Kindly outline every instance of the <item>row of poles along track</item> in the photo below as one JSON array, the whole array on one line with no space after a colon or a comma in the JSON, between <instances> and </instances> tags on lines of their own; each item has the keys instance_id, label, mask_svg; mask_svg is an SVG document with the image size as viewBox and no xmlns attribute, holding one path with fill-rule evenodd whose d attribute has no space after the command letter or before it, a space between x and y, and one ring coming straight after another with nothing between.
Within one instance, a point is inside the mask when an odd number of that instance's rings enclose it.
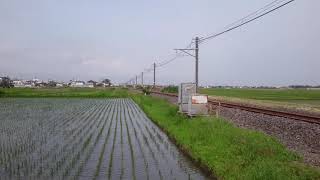
<instances>
[{"instance_id":1,"label":"row of poles along track","mask_svg":"<svg viewBox=\"0 0 320 180\"><path fill-rule=\"evenodd\" d=\"M180 49L173 49L177 52L173 58L163 61L159 63L152 63L153 68L148 68L143 71L125 83L127 85L138 85L138 78L141 78L141 86L144 86L144 74L147 73L153 72L153 86L156 87L156 68L164 66L177 59L184 56L191 56L195 58L195 78L196 90L198 93L199 79L199 45L210 40L236 29L258 19L287 5L291 3L296 0L274 0L261 8L234 22L230 24L223 28L223 30L211 34L203 37L197 37L193 38L189 45L184 48Z\"/></svg>"}]
</instances>

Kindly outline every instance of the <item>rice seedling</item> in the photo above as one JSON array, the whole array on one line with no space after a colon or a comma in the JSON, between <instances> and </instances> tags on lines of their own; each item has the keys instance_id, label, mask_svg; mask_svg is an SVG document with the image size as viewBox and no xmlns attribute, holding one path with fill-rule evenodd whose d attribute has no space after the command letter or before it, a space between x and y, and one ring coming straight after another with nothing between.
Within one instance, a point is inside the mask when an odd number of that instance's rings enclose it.
<instances>
[{"instance_id":1,"label":"rice seedling","mask_svg":"<svg viewBox=\"0 0 320 180\"><path fill-rule=\"evenodd\" d=\"M152 123L148 123L146 117L130 99L69 99L39 98L31 99L21 98L5 99L0 99L0 173L1 179L17 179L21 178L32 179L89 179L112 178L151 179L158 176L160 171L161 176L169 178L168 171L172 165L175 171L180 168L179 164L185 160L163 157L168 151L164 152L162 141L157 142L159 133ZM181 177L187 177L184 170L180 170ZM194 169L185 164L184 169ZM171 166L164 166L166 161Z\"/></svg>"}]
</instances>

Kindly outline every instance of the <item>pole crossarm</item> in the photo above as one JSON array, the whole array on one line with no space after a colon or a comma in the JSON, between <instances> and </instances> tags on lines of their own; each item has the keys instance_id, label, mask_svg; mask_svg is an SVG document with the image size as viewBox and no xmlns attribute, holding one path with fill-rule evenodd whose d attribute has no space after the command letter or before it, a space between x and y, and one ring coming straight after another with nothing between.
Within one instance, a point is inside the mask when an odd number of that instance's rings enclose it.
<instances>
[{"instance_id":1,"label":"pole crossarm","mask_svg":"<svg viewBox=\"0 0 320 180\"><path fill-rule=\"evenodd\" d=\"M198 71L199 57L199 37L196 37L195 40L195 48L188 48L178 49L174 49L174 50L183 52L184 53L195 58L195 80L196 88L196 92L198 92L198 73L199 75ZM195 54L191 54L190 52L187 51L193 51L194 53Z\"/></svg>"},{"instance_id":2,"label":"pole crossarm","mask_svg":"<svg viewBox=\"0 0 320 180\"><path fill-rule=\"evenodd\" d=\"M193 48L189 49L191 48L187 49L173 49L176 50L186 50L184 51L191 50L196 50Z\"/></svg>"},{"instance_id":3,"label":"pole crossarm","mask_svg":"<svg viewBox=\"0 0 320 180\"><path fill-rule=\"evenodd\" d=\"M196 56L192 54L187 51L194 51L197 49L174 49L174 50L183 52L184 53L190 56L194 57Z\"/></svg>"}]
</instances>

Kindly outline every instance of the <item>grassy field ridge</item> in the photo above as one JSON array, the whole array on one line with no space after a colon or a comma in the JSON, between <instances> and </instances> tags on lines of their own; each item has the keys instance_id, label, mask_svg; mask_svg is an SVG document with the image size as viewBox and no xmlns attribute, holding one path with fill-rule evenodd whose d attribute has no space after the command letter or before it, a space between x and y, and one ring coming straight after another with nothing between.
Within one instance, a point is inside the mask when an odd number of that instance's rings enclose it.
<instances>
[{"instance_id":1,"label":"grassy field ridge","mask_svg":"<svg viewBox=\"0 0 320 180\"><path fill-rule=\"evenodd\" d=\"M169 136L175 139L178 144L188 151L191 156L197 161L203 164L219 178L224 179L320 179L320 171L303 164L301 157L294 153L289 151L278 141L274 138L259 132L238 128L222 119L218 119L210 117L200 117L191 119L177 113L177 107L163 100L148 96L134 96L133 98L143 109L150 118L157 124L168 132Z\"/></svg>"},{"instance_id":2,"label":"grassy field ridge","mask_svg":"<svg viewBox=\"0 0 320 180\"><path fill-rule=\"evenodd\" d=\"M9 89L0 89L0 97L18 97L27 98L38 97L49 98L53 97L56 98L60 97L71 98L124 98L129 96L128 91L127 89L121 88L13 88Z\"/></svg>"}]
</instances>

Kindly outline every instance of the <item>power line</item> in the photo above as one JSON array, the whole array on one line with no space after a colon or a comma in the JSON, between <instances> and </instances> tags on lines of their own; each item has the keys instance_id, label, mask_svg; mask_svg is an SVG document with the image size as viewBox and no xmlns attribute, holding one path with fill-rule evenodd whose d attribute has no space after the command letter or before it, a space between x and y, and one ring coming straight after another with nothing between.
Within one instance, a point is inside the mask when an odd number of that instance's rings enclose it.
<instances>
[{"instance_id":1,"label":"power line","mask_svg":"<svg viewBox=\"0 0 320 180\"><path fill-rule=\"evenodd\" d=\"M259 9L255 11L240 19L226 26L224 29L227 29L231 27L240 22L242 22L246 19L247 19L252 16L263 13L264 12L278 4L282 3L283 1L287 1L285 0L275 0L271 2Z\"/></svg>"},{"instance_id":2,"label":"power line","mask_svg":"<svg viewBox=\"0 0 320 180\"><path fill-rule=\"evenodd\" d=\"M159 67L165 66L166 65L177 59L179 57L177 53L173 58L170 59L157 64L156 66Z\"/></svg>"},{"instance_id":3,"label":"power line","mask_svg":"<svg viewBox=\"0 0 320 180\"><path fill-rule=\"evenodd\" d=\"M214 38L230 31L240 27L247 24L264 16L284 6L289 4L294 1L296 0L291 0L274 8L264 13L253 18L241 23L241 24L231 27L223 31L210 36L206 37L200 39L200 43L201 43L207 40Z\"/></svg>"},{"instance_id":4,"label":"power line","mask_svg":"<svg viewBox=\"0 0 320 180\"><path fill-rule=\"evenodd\" d=\"M281 8L282 7L287 5L291 3L296 0L290 0L284 3L283 2L287 0L275 0L261 8L236 21L226 26L222 31L205 37L199 38L198 44L200 44L206 41L224 34L247 24L255 20L259 19L268 14ZM174 57L159 63L153 63L154 67L162 67L174 61L180 57L187 56L182 53L184 52L178 52L180 53L176 53ZM191 49L192 45L195 43L193 39L184 49ZM146 69L143 72L147 73L155 70L153 69L155 68L148 68L150 69ZM196 82L197 80L197 72L196 74ZM194 48L197 49L198 51L198 48ZM139 74L138 76L135 77L139 77Z\"/></svg>"},{"instance_id":5,"label":"power line","mask_svg":"<svg viewBox=\"0 0 320 180\"><path fill-rule=\"evenodd\" d=\"M179 58L185 56L179 53L176 53L174 57L164 61L155 64L156 67L162 67L170 63ZM154 67L153 69L154 64L150 65L152 66L152 68L148 68L144 69L143 73L144 72L145 73L149 73L153 71L154 71ZM192 41L185 47L191 47L194 42ZM140 77L143 75L139 74L141 75L137 75L137 77L141 78Z\"/></svg>"},{"instance_id":6,"label":"power line","mask_svg":"<svg viewBox=\"0 0 320 180\"><path fill-rule=\"evenodd\" d=\"M174 57L168 60L163 61L159 63L158 62L156 66L159 67L161 67L166 65L172 62L181 57L184 57L184 55L179 52L180 53L176 53ZM190 48L194 43L193 39L186 47L186 48Z\"/></svg>"}]
</instances>

